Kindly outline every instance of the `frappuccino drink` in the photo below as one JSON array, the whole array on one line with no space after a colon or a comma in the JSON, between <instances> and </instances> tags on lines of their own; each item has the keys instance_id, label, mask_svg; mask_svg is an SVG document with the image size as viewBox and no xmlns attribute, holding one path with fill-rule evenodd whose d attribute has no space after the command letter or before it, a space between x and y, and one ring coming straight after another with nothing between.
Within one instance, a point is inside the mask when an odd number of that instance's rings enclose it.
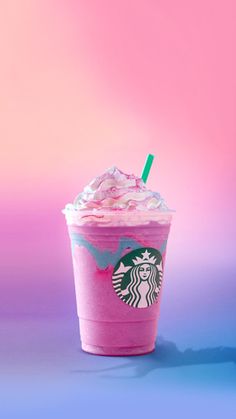
<instances>
[{"instance_id":1,"label":"frappuccino drink","mask_svg":"<svg viewBox=\"0 0 236 419\"><path fill-rule=\"evenodd\" d=\"M82 350L95 354L121 356L146 354L154 350L157 333L157 323L159 314L167 241L171 222L172 214L159 194L148 189L143 179L132 174L126 174L115 167L111 167L101 175L92 180L76 198L73 204L67 204L63 211L65 215L71 242L78 316L79 320Z\"/></svg>"}]
</instances>

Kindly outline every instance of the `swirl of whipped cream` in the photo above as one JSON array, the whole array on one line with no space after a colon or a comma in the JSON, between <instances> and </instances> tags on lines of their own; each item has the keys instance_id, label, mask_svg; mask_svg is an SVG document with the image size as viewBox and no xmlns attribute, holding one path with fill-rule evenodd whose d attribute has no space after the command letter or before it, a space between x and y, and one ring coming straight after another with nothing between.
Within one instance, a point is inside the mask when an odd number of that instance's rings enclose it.
<instances>
[{"instance_id":1,"label":"swirl of whipped cream","mask_svg":"<svg viewBox=\"0 0 236 419\"><path fill-rule=\"evenodd\" d=\"M124 173L114 166L105 171L105 173L92 180L76 198L74 202L74 206L77 210L100 209L112 210L121 209L131 209L142 210L153 209L166 210L168 209L164 201L158 193L150 191L146 186L141 178L136 177L133 174L129 175Z\"/></svg>"},{"instance_id":2,"label":"swirl of whipped cream","mask_svg":"<svg viewBox=\"0 0 236 419\"><path fill-rule=\"evenodd\" d=\"M129 225L143 224L158 220L161 222L169 219L171 213L160 194L152 191L148 189L142 179L132 174L126 174L114 166L107 170L101 175L92 180L75 199L73 204L67 204L64 213L69 224L83 224L122 225L122 224Z\"/></svg>"}]
</instances>

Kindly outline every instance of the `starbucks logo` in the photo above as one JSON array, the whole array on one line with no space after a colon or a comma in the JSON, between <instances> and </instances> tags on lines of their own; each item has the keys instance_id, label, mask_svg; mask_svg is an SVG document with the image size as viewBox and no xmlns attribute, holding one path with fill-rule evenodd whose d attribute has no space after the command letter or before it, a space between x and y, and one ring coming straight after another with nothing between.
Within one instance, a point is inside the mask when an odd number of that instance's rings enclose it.
<instances>
[{"instance_id":1,"label":"starbucks logo","mask_svg":"<svg viewBox=\"0 0 236 419\"><path fill-rule=\"evenodd\" d=\"M134 250L127 254L119 260L114 269L112 277L113 288L121 300L132 307L143 308L150 306L156 301L161 287L163 272L162 257L160 252L153 248L142 248Z\"/></svg>"}]
</instances>

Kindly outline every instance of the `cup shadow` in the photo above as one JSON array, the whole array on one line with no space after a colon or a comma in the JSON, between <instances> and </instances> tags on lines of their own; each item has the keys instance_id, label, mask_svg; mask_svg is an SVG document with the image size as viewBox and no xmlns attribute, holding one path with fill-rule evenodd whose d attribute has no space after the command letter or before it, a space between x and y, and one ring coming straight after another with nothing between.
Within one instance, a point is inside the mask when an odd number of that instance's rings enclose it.
<instances>
[{"instance_id":1,"label":"cup shadow","mask_svg":"<svg viewBox=\"0 0 236 419\"><path fill-rule=\"evenodd\" d=\"M188 349L181 351L177 348L176 344L163 338L159 337L155 352L141 356L123 357L129 361L127 362L116 366L99 369L87 370L78 369L70 372L77 373L96 373L118 371L126 371L131 368L134 369L132 376L116 375L117 376L109 375L105 376L111 378L134 378L147 376L151 372L157 369L164 368L169 368L207 364L216 364L232 362L236 364L236 348L232 347L224 347L222 346L210 348L206 348L198 350Z\"/></svg>"}]
</instances>

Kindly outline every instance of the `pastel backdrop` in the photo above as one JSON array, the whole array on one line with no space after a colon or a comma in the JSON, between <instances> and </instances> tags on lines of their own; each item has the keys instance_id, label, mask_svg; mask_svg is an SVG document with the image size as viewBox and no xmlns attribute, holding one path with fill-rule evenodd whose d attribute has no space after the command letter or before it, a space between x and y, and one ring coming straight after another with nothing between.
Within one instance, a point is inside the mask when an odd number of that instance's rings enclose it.
<instances>
[{"instance_id":1,"label":"pastel backdrop","mask_svg":"<svg viewBox=\"0 0 236 419\"><path fill-rule=\"evenodd\" d=\"M160 191L170 206L176 209L168 249L159 333L180 347L205 348L223 345L234 347L236 343L235 328L235 272L235 220L236 202L235 179L235 101L236 95L235 22L236 8L233 0L219 1L127 1L112 2L107 0L49 1L8 1L1 6L0 25L1 64L0 68L1 156L0 174L1 194L1 271L0 313L2 317L2 364L24 369L26 365L37 368L41 352L48 361L56 346L64 348L62 359L69 359L72 348L79 346L69 240L61 210L92 178L112 165L117 165L122 171L140 174L147 152L156 156L148 182L151 189ZM232 373L221 369L218 379L228 388L235 384ZM80 362L75 351L73 361ZM65 331L60 335L60 321ZM68 337L66 329L69 324L71 328ZM196 380L195 371L190 379Z\"/></svg>"}]
</instances>

